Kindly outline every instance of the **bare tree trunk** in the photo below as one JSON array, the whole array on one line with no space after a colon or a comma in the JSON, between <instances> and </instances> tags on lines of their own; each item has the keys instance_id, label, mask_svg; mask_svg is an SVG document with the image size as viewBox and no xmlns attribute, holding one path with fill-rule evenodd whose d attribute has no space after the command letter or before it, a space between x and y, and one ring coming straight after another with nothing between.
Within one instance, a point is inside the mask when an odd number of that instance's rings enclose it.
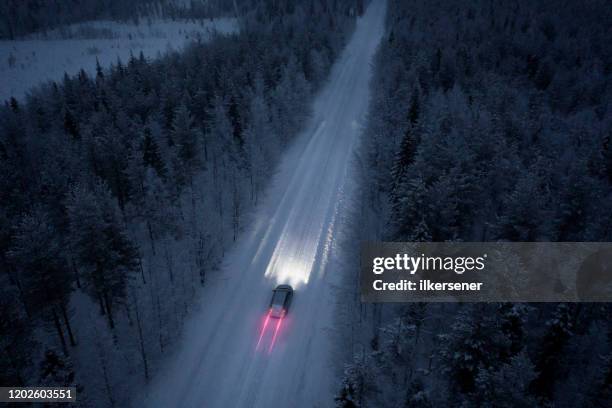
<instances>
[{"instance_id":1,"label":"bare tree trunk","mask_svg":"<svg viewBox=\"0 0 612 408\"><path fill-rule=\"evenodd\" d=\"M158 292L156 295L156 307L158 322L159 336L159 340L160 350L163 354L165 346L163 340L163 328L161 312L161 304L159 294Z\"/></svg>"},{"instance_id":2,"label":"bare tree trunk","mask_svg":"<svg viewBox=\"0 0 612 408\"><path fill-rule=\"evenodd\" d=\"M98 299L100 311L100 314L103 316L107 315L106 314L106 312L103 299L101 294L99 292L98 295Z\"/></svg>"},{"instance_id":3,"label":"bare tree trunk","mask_svg":"<svg viewBox=\"0 0 612 408\"><path fill-rule=\"evenodd\" d=\"M55 309L53 306L52 311L52 315L55 327L59 338L61 343L62 348L64 355L68 356L69 355L63 332L59 318Z\"/></svg>"},{"instance_id":4,"label":"bare tree trunk","mask_svg":"<svg viewBox=\"0 0 612 408\"><path fill-rule=\"evenodd\" d=\"M129 326L132 327L133 325L133 320L131 315L129 306L127 302L125 303L124 303L126 314L126 318L127 316Z\"/></svg>"},{"instance_id":5,"label":"bare tree trunk","mask_svg":"<svg viewBox=\"0 0 612 408\"><path fill-rule=\"evenodd\" d=\"M204 254L205 242L203 234L200 232L197 246L196 251L196 264L200 278L200 282L203 287L205 283L205 275Z\"/></svg>"},{"instance_id":6,"label":"bare tree trunk","mask_svg":"<svg viewBox=\"0 0 612 408\"><path fill-rule=\"evenodd\" d=\"M101 349L103 346L98 343L99 353L100 364L102 371L105 387L106 393L111 407L115 407L115 402L110 384L105 358Z\"/></svg>"},{"instance_id":7,"label":"bare tree trunk","mask_svg":"<svg viewBox=\"0 0 612 408\"><path fill-rule=\"evenodd\" d=\"M72 261L71 259L71 265L73 270L74 278L75 276L75 281L77 285L77 288L81 288L80 276L77 266L76 268L76 264L73 259Z\"/></svg>"},{"instance_id":8,"label":"bare tree trunk","mask_svg":"<svg viewBox=\"0 0 612 408\"><path fill-rule=\"evenodd\" d=\"M254 186L253 179L252 170L249 170L249 175L250 193L250 197L252 203L254 200Z\"/></svg>"},{"instance_id":9,"label":"bare tree trunk","mask_svg":"<svg viewBox=\"0 0 612 408\"><path fill-rule=\"evenodd\" d=\"M115 326L113 316L111 304L107 292L103 292L103 298L105 306L107 311L107 315L109 326L111 330L114 330Z\"/></svg>"},{"instance_id":10,"label":"bare tree trunk","mask_svg":"<svg viewBox=\"0 0 612 408\"><path fill-rule=\"evenodd\" d=\"M66 305L62 304L60 306L62 314L67 330L68 333L71 346L76 346L76 343L75 338L73 334L67 310Z\"/></svg>"},{"instance_id":11,"label":"bare tree trunk","mask_svg":"<svg viewBox=\"0 0 612 408\"><path fill-rule=\"evenodd\" d=\"M6 347L4 351L7 358L10 364L13 369L13 374L15 378L14 383L18 386L23 386L25 383L22 376L21 371L22 365L16 361L15 354L11 347Z\"/></svg>"},{"instance_id":12,"label":"bare tree trunk","mask_svg":"<svg viewBox=\"0 0 612 408\"><path fill-rule=\"evenodd\" d=\"M151 224L149 220L147 220L146 225L147 223L147 228L150 240L151 247L153 255L156 255L155 242L154 238Z\"/></svg>"},{"instance_id":13,"label":"bare tree trunk","mask_svg":"<svg viewBox=\"0 0 612 408\"><path fill-rule=\"evenodd\" d=\"M28 318L32 317L28 304L26 300L25 294L17 273L11 273L11 267L4 262L3 263L6 267L6 271L10 282L15 284L18 290L19 294L19 300L20 298L25 313Z\"/></svg>"},{"instance_id":14,"label":"bare tree trunk","mask_svg":"<svg viewBox=\"0 0 612 408\"><path fill-rule=\"evenodd\" d=\"M144 270L142 262L142 258L140 252L140 250L138 250L138 261L141 274L141 278L144 285L145 284L147 283L145 277Z\"/></svg>"},{"instance_id":15,"label":"bare tree trunk","mask_svg":"<svg viewBox=\"0 0 612 408\"><path fill-rule=\"evenodd\" d=\"M207 162L208 162L208 156L207 141L206 132L204 131L202 132L203 138L202 136L204 155L204 161Z\"/></svg>"},{"instance_id":16,"label":"bare tree trunk","mask_svg":"<svg viewBox=\"0 0 612 408\"><path fill-rule=\"evenodd\" d=\"M161 307L159 295L159 291L157 285L155 281L152 282L154 283L149 286L150 299L151 303L150 307L156 318L158 327L158 340L161 354L162 352L163 354L165 346L163 340L163 328L161 312Z\"/></svg>"},{"instance_id":17,"label":"bare tree trunk","mask_svg":"<svg viewBox=\"0 0 612 408\"><path fill-rule=\"evenodd\" d=\"M192 208L192 225L195 226L196 224L196 200L193 182L193 175L190 175L189 181L190 187L190 192Z\"/></svg>"},{"instance_id":18,"label":"bare tree trunk","mask_svg":"<svg viewBox=\"0 0 612 408\"><path fill-rule=\"evenodd\" d=\"M172 265L172 257L167 245L165 242L164 246L165 252L165 256L167 268L169 275L170 282L174 282L174 277Z\"/></svg>"},{"instance_id":19,"label":"bare tree trunk","mask_svg":"<svg viewBox=\"0 0 612 408\"><path fill-rule=\"evenodd\" d=\"M239 17L238 7L236 1L237 0L233 0L233 4L235 16L238 20Z\"/></svg>"},{"instance_id":20,"label":"bare tree trunk","mask_svg":"<svg viewBox=\"0 0 612 408\"><path fill-rule=\"evenodd\" d=\"M142 328L139 310L138 305L138 301L135 293L133 296L134 307L136 319L139 338L139 342L141 355L143 361L144 375L146 381L148 382L149 377L148 364L144 343Z\"/></svg>"},{"instance_id":21,"label":"bare tree trunk","mask_svg":"<svg viewBox=\"0 0 612 408\"><path fill-rule=\"evenodd\" d=\"M232 224L233 230L233 241L235 242L237 238L238 231L240 226L240 206L238 189L235 174L232 178L233 189L233 193L232 197L233 205Z\"/></svg>"}]
</instances>

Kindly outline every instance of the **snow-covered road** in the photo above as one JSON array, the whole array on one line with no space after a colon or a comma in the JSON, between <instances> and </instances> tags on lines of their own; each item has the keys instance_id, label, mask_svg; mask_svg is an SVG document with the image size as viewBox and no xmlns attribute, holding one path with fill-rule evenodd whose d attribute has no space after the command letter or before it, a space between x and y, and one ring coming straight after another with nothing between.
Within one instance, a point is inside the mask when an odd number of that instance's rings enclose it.
<instances>
[{"instance_id":1,"label":"snow-covered road","mask_svg":"<svg viewBox=\"0 0 612 408\"><path fill-rule=\"evenodd\" d=\"M339 390L331 358L331 335L335 301L332 286L338 279L334 270L326 268L327 254L335 235L334 225L343 192L352 151L367 109L372 56L383 33L385 2L374 0L358 23L353 36L333 68L328 83L315 99L314 114L308 126L285 156L264 200L255 213L253 225L227 256L221 272L206 285L200 310L191 319L176 354L148 388L145 401L137 401L138 406L161 407L327 407L333 405L333 394ZM269 325L258 351L256 347L273 288L279 283L290 283L296 291L288 317L283 320L275 345L271 348L274 324Z\"/></svg>"}]
</instances>

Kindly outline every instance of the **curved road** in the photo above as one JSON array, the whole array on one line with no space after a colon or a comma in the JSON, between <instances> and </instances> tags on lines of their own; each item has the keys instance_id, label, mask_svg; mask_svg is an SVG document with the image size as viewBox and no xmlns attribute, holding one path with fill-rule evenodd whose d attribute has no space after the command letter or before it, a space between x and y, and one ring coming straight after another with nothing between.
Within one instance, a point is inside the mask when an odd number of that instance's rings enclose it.
<instances>
[{"instance_id":1,"label":"curved road","mask_svg":"<svg viewBox=\"0 0 612 408\"><path fill-rule=\"evenodd\" d=\"M372 58L383 33L385 2L374 0L357 24L354 34L331 71L329 81L315 99L312 119L290 150L286 153L266 198L255 212L253 225L227 256L220 275L205 288L201 307L191 319L175 356L145 391L147 395L138 406L157 407L327 407L333 405L333 394L338 391L338 380L332 363L330 331L333 327L334 295L331 287L337 278L332 270L326 268L327 256L335 234L335 220L341 200L352 151L367 109ZM279 321L272 319L261 336L272 288L282 282L294 286L295 294L289 313L279 326L276 339L273 335Z\"/></svg>"}]
</instances>

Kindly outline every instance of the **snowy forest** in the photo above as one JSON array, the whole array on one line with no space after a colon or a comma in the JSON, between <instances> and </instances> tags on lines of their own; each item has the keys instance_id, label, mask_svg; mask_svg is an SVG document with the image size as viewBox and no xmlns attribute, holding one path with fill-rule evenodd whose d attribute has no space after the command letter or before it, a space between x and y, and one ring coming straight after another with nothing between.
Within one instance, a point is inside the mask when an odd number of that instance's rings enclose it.
<instances>
[{"instance_id":1,"label":"snowy forest","mask_svg":"<svg viewBox=\"0 0 612 408\"><path fill-rule=\"evenodd\" d=\"M386 33L377 55L368 122L358 157L360 192L351 240L415 241L610 241L612 237L612 91L610 87L612 71L612 12L609 2L598 0L580 2L564 1L389 1ZM432 407L436 406L521 407L612 407L612 318L609 304L434 304L416 303L401 305L357 305L353 324L363 335L350 343L355 354L346 366L342 386L335 401L339 407Z\"/></svg>"},{"instance_id":2,"label":"snowy forest","mask_svg":"<svg viewBox=\"0 0 612 408\"><path fill-rule=\"evenodd\" d=\"M184 1L176 0L133 0L129 1L119 0L80 0L76 2L72 0L51 1L41 0L1 0L0 5L0 14L2 18L0 22L0 39L13 39L33 32L49 30L64 25L98 19L107 19L117 21L132 21L138 23L141 18L155 17L200 19L232 14L238 11L247 11L250 6L249 1L197 0Z\"/></svg>"},{"instance_id":3,"label":"snowy forest","mask_svg":"<svg viewBox=\"0 0 612 408\"><path fill-rule=\"evenodd\" d=\"M359 299L359 243L363 241L612 241L612 9L607 1L377 0L81 0L0 0L0 40L7 41L64 29L72 24L112 20L138 24L141 18L177 19L177 25L220 16L236 18L236 30L204 38L176 29L189 45L151 59L142 52L108 66L90 53L91 70L42 83L25 94L0 103L0 386L75 386L78 407L137 407L138 393L155 383L168 361L179 362L180 342L210 292L240 240L252 225L283 163L294 167L282 198L257 222L275 226L261 235L266 247L253 245L264 282L269 259L294 251L278 263L300 276L291 314L276 344L280 318L265 353L255 354L268 323L269 313L258 337L233 339L249 331L250 317L269 306L248 301L267 298L258 279L242 280L240 300L210 305L211 322L228 322L219 338L197 338L193 371L179 367L185 377L237 373L230 381L222 376L210 384L224 389L216 396L197 394L205 380L185 383L174 392L190 394L193 401L241 401L253 407L286 385L278 400L301 406L312 406L293 398L293 390L304 388L340 408L433 407L612 407L612 307L608 304L413 303L368 305ZM369 107L354 102L364 96L371 71ZM209 364L227 361L229 370L210 370ZM323 154L350 148L358 136L356 149L337 156ZM205 355L209 345L217 354L206 362ZM253 350L236 350L253 340ZM209 303L226 296L219 290Z\"/></svg>"},{"instance_id":4,"label":"snowy forest","mask_svg":"<svg viewBox=\"0 0 612 408\"><path fill-rule=\"evenodd\" d=\"M241 2L241 32L204 43L195 42L182 52L172 52L154 61L135 55L91 76L85 72L40 86L23 101L12 98L0 108L0 385L77 385L80 406L124 406L136 385L148 382L165 353L170 352L209 274L214 272L248 220L247 213L256 205L281 153L308 117L311 98L325 81L326 75L354 26L354 1L312 1L301 4L291 1Z\"/></svg>"}]
</instances>

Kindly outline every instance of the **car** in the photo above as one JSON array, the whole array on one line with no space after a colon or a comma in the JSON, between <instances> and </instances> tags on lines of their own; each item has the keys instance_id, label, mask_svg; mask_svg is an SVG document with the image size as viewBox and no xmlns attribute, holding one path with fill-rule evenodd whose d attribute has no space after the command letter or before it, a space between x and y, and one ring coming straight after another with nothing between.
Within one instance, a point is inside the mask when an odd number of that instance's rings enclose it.
<instances>
[{"instance_id":1,"label":"car","mask_svg":"<svg viewBox=\"0 0 612 408\"><path fill-rule=\"evenodd\" d=\"M273 291L273 295L270 303L270 307L269 316L273 318L283 318L287 313L292 299L293 293L293 288L289 285L283 284L285 285L278 285Z\"/></svg>"}]
</instances>

